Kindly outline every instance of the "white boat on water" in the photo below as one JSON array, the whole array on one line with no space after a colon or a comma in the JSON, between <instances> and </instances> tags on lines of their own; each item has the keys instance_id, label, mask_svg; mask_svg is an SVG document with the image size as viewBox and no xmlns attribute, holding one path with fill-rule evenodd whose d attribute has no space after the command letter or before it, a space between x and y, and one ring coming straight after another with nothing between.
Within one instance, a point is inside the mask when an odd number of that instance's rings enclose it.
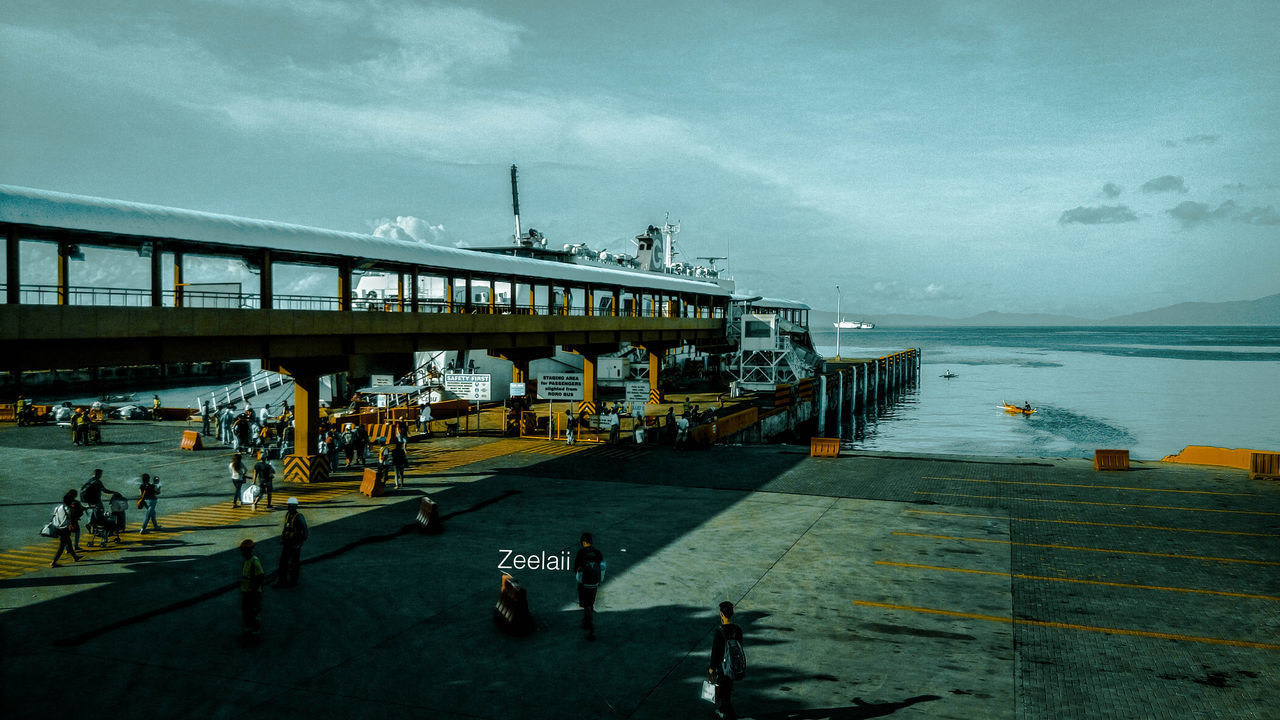
<instances>
[{"instance_id":1,"label":"white boat on water","mask_svg":"<svg viewBox=\"0 0 1280 720\"><path fill-rule=\"evenodd\" d=\"M872 329L875 327L874 323L870 323L858 321L841 320L834 323L834 326L839 329L846 330Z\"/></svg>"}]
</instances>

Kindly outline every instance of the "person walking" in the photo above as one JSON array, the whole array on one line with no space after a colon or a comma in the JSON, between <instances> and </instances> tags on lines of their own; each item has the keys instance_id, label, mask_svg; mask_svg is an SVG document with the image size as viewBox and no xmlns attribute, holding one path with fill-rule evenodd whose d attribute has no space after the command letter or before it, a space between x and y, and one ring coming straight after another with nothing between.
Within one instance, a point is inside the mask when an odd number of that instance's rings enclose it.
<instances>
[{"instance_id":1,"label":"person walking","mask_svg":"<svg viewBox=\"0 0 1280 720\"><path fill-rule=\"evenodd\" d=\"M566 435L566 445L573 445L576 443L577 423L577 419L573 414L571 409L565 409Z\"/></svg>"},{"instance_id":2,"label":"person walking","mask_svg":"<svg viewBox=\"0 0 1280 720\"><path fill-rule=\"evenodd\" d=\"M430 424L432 420L432 413L430 404L424 401L421 406L418 418L419 432L429 437L430 433Z\"/></svg>"},{"instance_id":3,"label":"person walking","mask_svg":"<svg viewBox=\"0 0 1280 720\"><path fill-rule=\"evenodd\" d=\"M158 395L153 395L152 408L152 420L159 420L161 415L160 411L161 407L161 402Z\"/></svg>"},{"instance_id":4,"label":"person walking","mask_svg":"<svg viewBox=\"0 0 1280 720\"><path fill-rule=\"evenodd\" d=\"M605 562L602 552L593 545L593 535L589 532L583 532L580 538L581 547L577 552L574 563L574 570L577 583L579 605L585 610L581 626L586 632L586 639L592 642L595 638L594 627L594 606L598 589L603 580L605 572Z\"/></svg>"},{"instance_id":5,"label":"person walking","mask_svg":"<svg viewBox=\"0 0 1280 720\"><path fill-rule=\"evenodd\" d=\"M138 507L146 512L139 531L142 535L148 532L147 526L149 521L155 530L162 530L156 520L156 509L159 491L158 479L154 482L148 473L141 474L140 495Z\"/></svg>"},{"instance_id":6,"label":"person walking","mask_svg":"<svg viewBox=\"0 0 1280 720\"><path fill-rule=\"evenodd\" d=\"M745 671L745 658L741 645L743 636L741 628L731 622L735 609L731 602L725 601L719 604L720 625L717 629L714 637L708 671L712 680L716 684L715 707L716 717L736 720L737 715L732 703L732 696L735 679L741 679Z\"/></svg>"},{"instance_id":7,"label":"person walking","mask_svg":"<svg viewBox=\"0 0 1280 720\"><path fill-rule=\"evenodd\" d=\"M241 499L243 487L245 482L246 470L240 453L234 453L228 467L233 485L234 489L233 500L233 508L239 507L242 503Z\"/></svg>"},{"instance_id":8,"label":"person walking","mask_svg":"<svg viewBox=\"0 0 1280 720\"><path fill-rule=\"evenodd\" d=\"M267 509L273 509L272 500L273 489L274 467L265 459L261 459L255 465L253 471L253 481L260 491L253 503L253 509L257 510L258 504L265 496Z\"/></svg>"},{"instance_id":9,"label":"person walking","mask_svg":"<svg viewBox=\"0 0 1280 720\"><path fill-rule=\"evenodd\" d=\"M52 526L59 541L59 547L49 567L60 567L58 561L64 552L68 552L77 563L80 559L72 542L71 533L71 523L72 507L76 502L76 490L69 490L64 495L61 503L55 507L51 521Z\"/></svg>"},{"instance_id":10,"label":"person walking","mask_svg":"<svg viewBox=\"0 0 1280 720\"><path fill-rule=\"evenodd\" d=\"M207 400L203 402L201 409L202 431L202 436L208 437L211 433L210 432L212 413L209 402Z\"/></svg>"},{"instance_id":11,"label":"person walking","mask_svg":"<svg viewBox=\"0 0 1280 720\"><path fill-rule=\"evenodd\" d=\"M342 451L345 458L345 463L344 467L350 467L355 462L357 441L353 425L348 424L342 434Z\"/></svg>"},{"instance_id":12,"label":"person walking","mask_svg":"<svg viewBox=\"0 0 1280 720\"><path fill-rule=\"evenodd\" d=\"M262 627L262 591L265 578L265 574L260 560L254 551L254 542L250 539L245 539L238 545L243 559L240 580L241 614L243 627L242 638L251 639L260 636Z\"/></svg>"},{"instance_id":13,"label":"person walking","mask_svg":"<svg viewBox=\"0 0 1280 720\"><path fill-rule=\"evenodd\" d=\"M369 463L368 456L370 441L367 431L363 424L357 423L353 432L355 444L355 454L361 466L367 466Z\"/></svg>"},{"instance_id":14,"label":"person walking","mask_svg":"<svg viewBox=\"0 0 1280 720\"><path fill-rule=\"evenodd\" d=\"M300 569L300 553L302 546L308 538L309 530L305 517L298 511L299 502L296 497L290 497L287 502L287 511L282 532L282 548L277 577L277 587L293 587L298 584Z\"/></svg>"},{"instance_id":15,"label":"person walking","mask_svg":"<svg viewBox=\"0 0 1280 720\"><path fill-rule=\"evenodd\" d=\"M396 486L397 490L405 485L405 473L408 466L408 461L405 446L403 442L398 442L392 447L390 459L394 469Z\"/></svg>"}]
</instances>

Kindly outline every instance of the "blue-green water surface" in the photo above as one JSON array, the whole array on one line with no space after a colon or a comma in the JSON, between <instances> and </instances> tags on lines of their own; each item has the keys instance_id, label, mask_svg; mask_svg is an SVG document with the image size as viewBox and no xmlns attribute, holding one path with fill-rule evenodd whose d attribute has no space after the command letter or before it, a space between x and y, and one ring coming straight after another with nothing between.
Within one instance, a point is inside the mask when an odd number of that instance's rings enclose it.
<instances>
[{"instance_id":1,"label":"blue-green water surface","mask_svg":"<svg viewBox=\"0 0 1280 720\"><path fill-rule=\"evenodd\" d=\"M916 346L922 353L921 381L876 415L869 412L863 423L842 422L843 435L858 449L894 452L955 453L1004 456L1091 457L1095 448L1126 448L1135 459L1158 459L1193 444L1280 450L1280 327L1040 327L1032 328L882 328L840 334L842 357L874 357ZM1027 401L1038 411L1032 416L1010 415L1000 408L1003 401L1020 405ZM835 333L814 333L820 352L835 356ZM943 379L948 370L958 377Z\"/></svg>"}]
</instances>

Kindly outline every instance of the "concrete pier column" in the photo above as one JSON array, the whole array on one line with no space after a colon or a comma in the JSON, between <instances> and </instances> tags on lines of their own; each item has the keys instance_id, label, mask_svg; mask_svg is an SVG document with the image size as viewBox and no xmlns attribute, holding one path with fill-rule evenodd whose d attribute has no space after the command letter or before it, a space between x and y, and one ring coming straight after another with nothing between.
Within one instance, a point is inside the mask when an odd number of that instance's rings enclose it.
<instances>
[{"instance_id":1,"label":"concrete pier column","mask_svg":"<svg viewBox=\"0 0 1280 720\"><path fill-rule=\"evenodd\" d=\"M21 302L20 271L20 238L16 228L10 227L6 235L6 304L17 305Z\"/></svg>"},{"instance_id":2,"label":"concrete pier column","mask_svg":"<svg viewBox=\"0 0 1280 720\"><path fill-rule=\"evenodd\" d=\"M327 481L330 473L327 456L314 454L318 441L319 413L319 373L308 372L304 373L291 373L294 381L294 427L293 452L284 458L284 481L289 482L315 483Z\"/></svg>"},{"instance_id":3,"label":"concrete pier column","mask_svg":"<svg viewBox=\"0 0 1280 720\"><path fill-rule=\"evenodd\" d=\"M597 413L597 365L598 354L584 354L583 371L583 399L579 404L578 409L579 413L584 411L591 416Z\"/></svg>"},{"instance_id":4,"label":"concrete pier column","mask_svg":"<svg viewBox=\"0 0 1280 720\"><path fill-rule=\"evenodd\" d=\"M844 378L845 372L842 370L835 375L836 389L836 438L843 438L844 396L845 392L844 383Z\"/></svg>"}]
</instances>

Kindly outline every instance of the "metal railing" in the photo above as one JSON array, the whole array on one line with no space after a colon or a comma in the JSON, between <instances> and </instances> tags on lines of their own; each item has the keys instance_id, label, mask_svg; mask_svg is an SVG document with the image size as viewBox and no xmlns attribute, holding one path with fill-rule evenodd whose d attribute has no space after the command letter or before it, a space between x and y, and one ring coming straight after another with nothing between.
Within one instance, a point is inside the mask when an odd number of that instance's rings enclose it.
<instances>
[{"instance_id":1,"label":"metal railing","mask_svg":"<svg viewBox=\"0 0 1280 720\"><path fill-rule=\"evenodd\" d=\"M153 303L152 290L142 288L120 288L89 286L69 286L64 289L56 285L25 284L20 287L19 303L35 305L64 305L107 307L150 307ZM538 304L483 303L447 302L441 298L418 299L416 312L443 314L478 314L596 317L613 317L613 308ZM194 290L167 290L160 293L161 307L175 307L179 300L184 308L261 309L260 294ZM674 308L667 302L653 306L621 308L618 317L653 318L724 318L724 308L703 306L699 314L692 305L684 304ZM341 309L342 303L339 297L286 294L273 294L270 308L280 310L337 311ZM358 312L414 312L412 300L406 298L402 304L399 298L353 298L350 303L351 310ZM0 283L0 297L6 296L6 286Z\"/></svg>"}]
</instances>

